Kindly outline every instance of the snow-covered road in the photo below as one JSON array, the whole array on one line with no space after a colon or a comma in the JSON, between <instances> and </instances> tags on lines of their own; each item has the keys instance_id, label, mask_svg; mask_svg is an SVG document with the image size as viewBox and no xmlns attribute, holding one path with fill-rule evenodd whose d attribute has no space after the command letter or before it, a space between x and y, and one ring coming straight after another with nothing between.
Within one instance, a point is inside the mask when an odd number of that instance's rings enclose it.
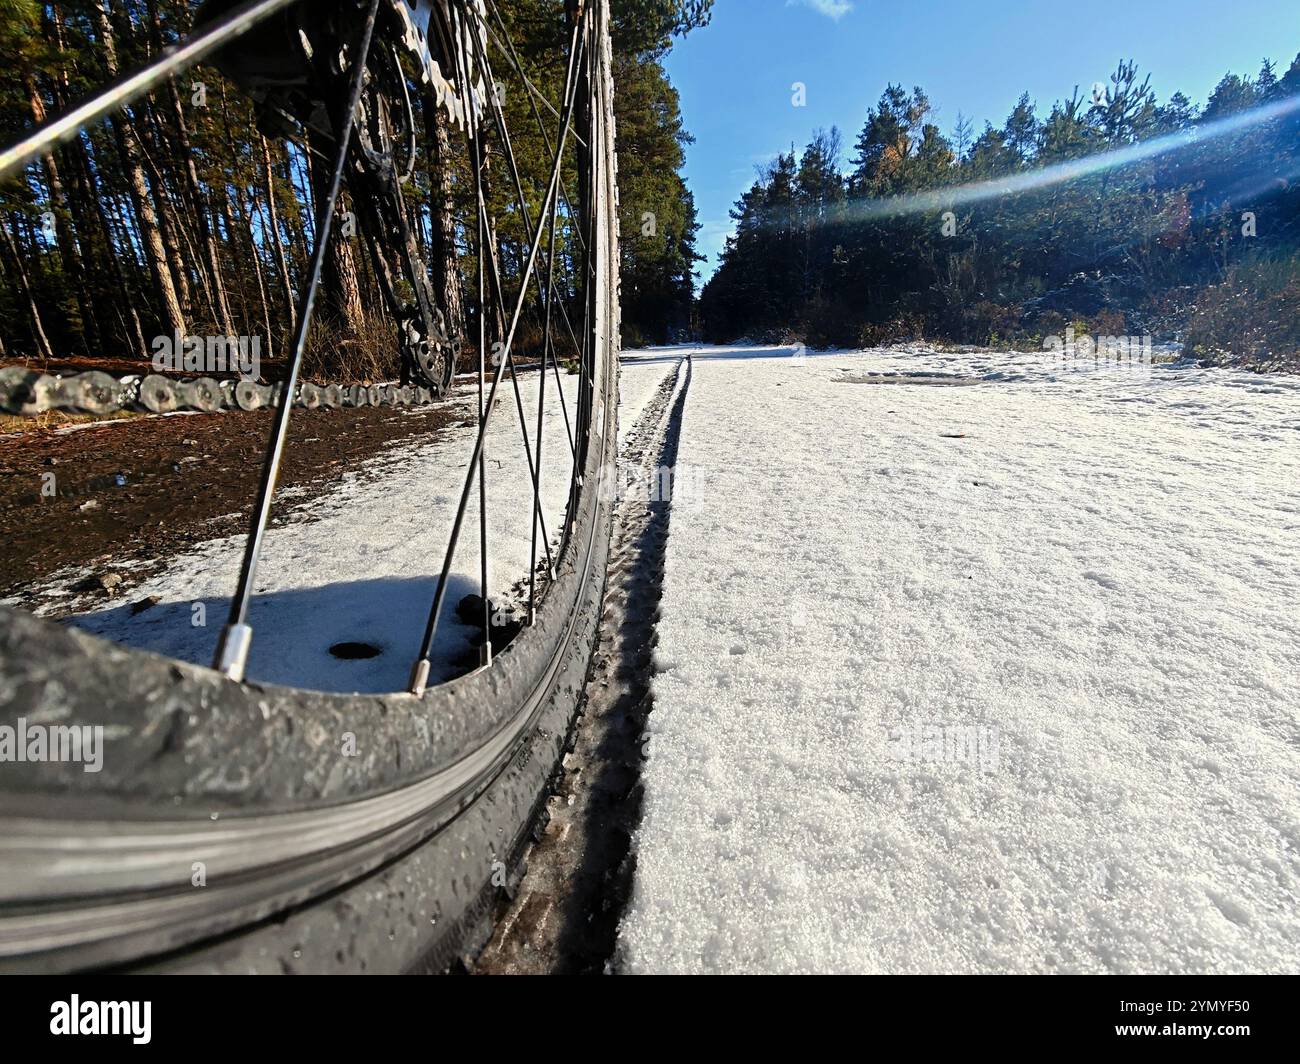
<instances>
[{"instance_id":1,"label":"snow-covered road","mask_svg":"<svg viewBox=\"0 0 1300 1064\"><path fill-rule=\"evenodd\" d=\"M620 934L620 965L628 971L1220 971L1300 969L1300 380L1186 368L1075 373L1025 356L882 352L791 357L788 349L699 349L685 411L679 462L696 470L673 503L635 892ZM976 379L972 387L881 382L869 374L921 372Z\"/></svg>"}]
</instances>

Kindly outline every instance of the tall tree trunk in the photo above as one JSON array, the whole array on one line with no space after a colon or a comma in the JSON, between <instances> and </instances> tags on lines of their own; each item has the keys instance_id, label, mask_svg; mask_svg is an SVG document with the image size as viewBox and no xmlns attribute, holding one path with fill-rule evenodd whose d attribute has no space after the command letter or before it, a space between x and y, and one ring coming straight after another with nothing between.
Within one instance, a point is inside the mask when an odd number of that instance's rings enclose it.
<instances>
[{"instance_id":1,"label":"tall tree trunk","mask_svg":"<svg viewBox=\"0 0 1300 1064\"><path fill-rule=\"evenodd\" d=\"M283 300L286 308L289 332L292 332L296 324L296 310L293 292L280 224L276 199L274 176L271 151L269 143L265 137L260 136L264 190L269 216L270 238L278 271Z\"/></svg>"},{"instance_id":2,"label":"tall tree trunk","mask_svg":"<svg viewBox=\"0 0 1300 1064\"><path fill-rule=\"evenodd\" d=\"M34 342L38 356L48 360L53 358L53 351L45 331L35 296L23 262L23 256L7 226L0 222L0 242L6 254L6 259L18 290L26 303Z\"/></svg>"},{"instance_id":3,"label":"tall tree trunk","mask_svg":"<svg viewBox=\"0 0 1300 1064\"><path fill-rule=\"evenodd\" d=\"M343 200L341 195L335 209L341 214L332 223L329 253L325 256L322 285L326 312L344 331L353 336L360 335L364 325L364 312L361 301L361 292L353 247L354 238L348 238L344 233ZM330 175L328 171L333 161L325 162L333 151L332 141L324 144L326 150L315 155L310 151L305 155L317 214L328 195ZM313 143L309 135L308 148L316 148L320 142ZM314 228L313 239L318 239Z\"/></svg>"},{"instance_id":4,"label":"tall tree trunk","mask_svg":"<svg viewBox=\"0 0 1300 1064\"><path fill-rule=\"evenodd\" d=\"M489 212L486 228L486 247L491 265L486 269L487 281L485 296L487 305L484 309L487 316L487 339L490 351L494 343L504 343L506 333L505 308L507 300L503 286L504 276L498 252L495 217ZM482 179L485 204L491 205L492 152L489 141L482 137Z\"/></svg>"},{"instance_id":5,"label":"tall tree trunk","mask_svg":"<svg viewBox=\"0 0 1300 1064\"><path fill-rule=\"evenodd\" d=\"M253 236L251 219L244 209L241 197L236 189L235 205L238 213L241 225L248 234L250 255L254 268L262 314L262 322L265 334L264 341L269 353L271 342L271 323L268 296L260 256Z\"/></svg>"},{"instance_id":6,"label":"tall tree trunk","mask_svg":"<svg viewBox=\"0 0 1300 1064\"><path fill-rule=\"evenodd\" d=\"M219 250L210 221L210 205L205 187L199 177L177 78L171 78L167 83L170 106L178 154L183 163L180 170L185 186L185 196L191 208L203 254L201 260L218 329L226 335L234 334L234 329L221 264ZM149 0L149 12L155 47L159 49L163 46L160 15L155 0Z\"/></svg>"},{"instance_id":7,"label":"tall tree trunk","mask_svg":"<svg viewBox=\"0 0 1300 1064\"><path fill-rule=\"evenodd\" d=\"M431 177L433 197L430 238L431 246L430 265L434 290L442 294L447 315L447 329L453 338L463 339L466 331L464 298L456 251L453 193L452 155L446 115L431 96L425 99L423 108L427 140L435 146Z\"/></svg>"},{"instance_id":8,"label":"tall tree trunk","mask_svg":"<svg viewBox=\"0 0 1300 1064\"><path fill-rule=\"evenodd\" d=\"M248 254L253 266L260 304L265 343L269 346L271 339L269 305L260 256L253 233L251 218L244 206L244 190L250 182L245 182L240 172L242 154L234 135L231 123L227 95L223 84L221 94L222 118L230 153L232 174L231 197L239 223L240 231L247 236Z\"/></svg>"},{"instance_id":9,"label":"tall tree trunk","mask_svg":"<svg viewBox=\"0 0 1300 1064\"><path fill-rule=\"evenodd\" d=\"M94 301L89 292L77 235L71 221L72 214L58 165L53 152L42 157L42 166L49 191L51 212L54 216L57 241L64 266L64 273L75 294L82 325L81 340L88 354L92 346L97 349L102 348L102 340L94 308ZM23 77L33 121L38 127L46 119L46 109L33 77L29 74Z\"/></svg>"},{"instance_id":10,"label":"tall tree trunk","mask_svg":"<svg viewBox=\"0 0 1300 1064\"><path fill-rule=\"evenodd\" d=\"M220 207L220 215L229 243L233 245L238 229L233 220L230 211L230 197L236 194L233 190L229 190L226 197L222 199ZM236 294L238 298L240 325L239 333L247 335L251 333L249 312L242 278L237 278Z\"/></svg>"},{"instance_id":11,"label":"tall tree trunk","mask_svg":"<svg viewBox=\"0 0 1300 1064\"><path fill-rule=\"evenodd\" d=\"M147 358L149 351L143 332L137 306L117 252L112 223L99 193L84 142L79 139L74 142L81 195L89 203L103 242L104 254L117 290L117 298L113 301L123 328L123 336L140 358ZM123 316L123 307L129 320Z\"/></svg>"},{"instance_id":12,"label":"tall tree trunk","mask_svg":"<svg viewBox=\"0 0 1300 1064\"><path fill-rule=\"evenodd\" d=\"M303 152L296 145L291 149L286 149L283 167L283 177L293 191L296 208L286 219L292 238L291 273L297 286L301 286L309 250L310 205L312 201L308 171Z\"/></svg>"},{"instance_id":13,"label":"tall tree trunk","mask_svg":"<svg viewBox=\"0 0 1300 1064\"><path fill-rule=\"evenodd\" d=\"M182 313L187 320L191 318L192 304L189 273L179 240L183 235L181 221L162 170L149 150L154 145L140 133L152 127L153 123L148 121L152 109L147 102L135 110L136 123L136 142L151 190L159 221L159 231L166 253L168 263Z\"/></svg>"},{"instance_id":14,"label":"tall tree trunk","mask_svg":"<svg viewBox=\"0 0 1300 1064\"><path fill-rule=\"evenodd\" d=\"M128 120L119 115L112 117L110 121L127 176L132 200L152 282L157 296L162 324L172 333L185 333L185 323L179 299L171 275L156 213L140 160L139 148ZM111 0L103 0L102 8L97 2L94 8L96 25L100 36L109 77L117 78L118 70L114 37L109 18Z\"/></svg>"},{"instance_id":15,"label":"tall tree trunk","mask_svg":"<svg viewBox=\"0 0 1300 1064\"><path fill-rule=\"evenodd\" d=\"M96 280L96 289L105 304L111 306L120 328L119 336L139 358L147 357L148 351L135 302L131 296L114 243L112 230L92 167L85 135L72 140L64 149L82 224L76 226L79 232L89 236L83 250L86 259L99 260L92 272ZM54 100L60 110L66 109L74 95L69 78L64 20L59 4L48 4L47 38L52 36L60 59L54 84ZM107 330L101 330L103 343L108 343Z\"/></svg>"}]
</instances>

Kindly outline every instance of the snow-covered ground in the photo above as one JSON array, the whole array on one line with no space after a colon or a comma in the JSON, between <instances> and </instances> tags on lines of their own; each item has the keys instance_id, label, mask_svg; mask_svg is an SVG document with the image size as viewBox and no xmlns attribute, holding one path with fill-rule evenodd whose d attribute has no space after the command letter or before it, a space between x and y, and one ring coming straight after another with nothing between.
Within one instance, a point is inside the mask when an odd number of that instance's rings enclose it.
<instances>
[{"instance_id":1,"label":"snow-covered ground","mask_svg":"<svg viewBox=\"0 0 1300 1064\"><path fill-rule=\"evenodd\" d=\"M333 489L295 509L291 522L271 528L267 536L249 620L255 632L248 673L253 680L332 691L383 692L405 690L431 603L477 429L475 387L464 383L453 400L465 414L462 423L414 446L397 445L345 476ZM199 664L210 664L235 584L245 536L216 538L175 555L157 575L73 623L111 640ZM487 438L489 561L493 594L506 592L529 573L531 488L514 397L507 378L502 384ZM480 590L479 495L475 485L460 538L434 650L435 680L447 674L475 631L459 622L454 610L461 597ZM573 464L551 375L545 423L542 495L548 534L557 540ZM524 373L519 381L532 445L536 426L537 376ZM329 647L344 642L368 643L382 652L374 658L346 660L331 656ZM145 612L133 615L131 603L156 595L162 601ZM578 378L563 376L571 411ZM280 493L281 504L297 501L291 492Z\"/></svg>"},{"instance_id":2,"label":"snow-covered ground","mask_svg":"<svg viewBox=\"0 0 1300 1064\"><path fill-rule=\"evenodd\" d=\"M331 691L384 692L405 689L432 598L476 430L475 386L462 382L454 399L468 422L444 430L436 441L393 448L345 476L332 490L306 503L287 490L278 495L281 505L300 502L290 523L273 527L267 537L249 620L255 631L248 676L259 681ZM72 621L79 627L117 642L199 664L210 664L235 584L244 536L218 537L168 558L160 573ZM487 447L490 579L495 593L505 593L528 573L531 546L528 521L529 477L521 443L517 409L507 379L490 423ZM460 598L480 588L478 490L475 486L458 548L434 650L435 680L448 674L476 630L462 624L454 611ZM548 533L557 541L571 473L567 434L549 376L542 491ZM620 439L680 359L672 348L632 354L621 375ZM526 373L519 380L532 444L536 425L537 377ZM367 643L381 651L375 658L349 660L332 657L328 648L346 642ZM131 605L153 595L160 603L137 615ZM577 377L562 377L572 412ZM58 599L50 595L45 612L57 607Z\"/></svg>"},{"instance_id":3,"label":"snow-covered ground","mask_svg":"<svg viewBox=\"0 0 1300 1064\"><path fill-rule=\"evenodd\" d=\"M991 971L1083 972L1300 970L1300 380L1188 368L1074 372L1030 356L881 352L790 357L789 349L699 349L685 409L679 461L703 471L673 503L635 892L620 934L620 965L628 971ZM881 373L973 377L971 387L881 382Z\"/></svg>"},{"instance_id":4,"label":"snow-covered ground","mask_svg":"<svg viewBox=\"0 0 1300 1064\"><path fill-rule=\"evenodd\" d=\"M666 346L624 352L621 360L620 379L619 434L620 446L624 443L645 408L666 378L693 349L688 346Z\"/></svg>"}]
</instances>

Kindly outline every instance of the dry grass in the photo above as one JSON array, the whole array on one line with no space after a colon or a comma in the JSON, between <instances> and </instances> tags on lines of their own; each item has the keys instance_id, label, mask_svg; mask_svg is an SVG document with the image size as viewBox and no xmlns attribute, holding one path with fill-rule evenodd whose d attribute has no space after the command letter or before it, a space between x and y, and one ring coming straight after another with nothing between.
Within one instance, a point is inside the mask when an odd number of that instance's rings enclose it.
<instances>
[{"instance_id":1,"label":"dry grass","mask_svg":"<svg viewBox=\"0 0 1300 1064\"><path fill-rule=\"evenodd\" d=\"M58 410L52 410L33 416L25 416L0 413L0 435L6 434L47 432L74 425L101 422L125 420L142 416L140 412L124 410L106 414L88 414L74 413Z\"/></svg>"},{"instance_id":2,"label":"dry grass","mask_svg":"<svg viewBox=\"0 0 1300 1064\"><path fill-rule=\"evenodd\" d=\"M396 326L391 321L367 318L362 331L356 336L345 335L332 323L321 321L314 323L309 335L303 363L303 377L314 381L334 383L373 383L395 379L400 369Z\"/></svg>"}]
</instances>

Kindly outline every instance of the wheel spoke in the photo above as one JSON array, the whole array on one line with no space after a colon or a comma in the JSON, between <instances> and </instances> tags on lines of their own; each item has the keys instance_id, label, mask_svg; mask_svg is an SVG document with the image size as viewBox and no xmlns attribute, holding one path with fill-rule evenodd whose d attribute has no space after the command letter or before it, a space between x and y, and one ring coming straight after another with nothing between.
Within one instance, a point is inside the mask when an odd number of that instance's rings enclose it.
<instances>
[{"instance_id":1,"label":"wheel spoke","mask_svg":"<svg viewBox=\"0 0 1300 1064\"><path fill-rule=\"evenodd\" d=\"M547 363L553 355L551 328L553 303L555 298L554 275L556 232L558 221L558 202L552 208L549 220L549 231L547 297L544 313L544 321L542 363L539 374L538 408L536 427L536 449L538 476L540 481L542 468L543 440ZM540 520L540 499L531 529L528 624L534 623L536 615L536 587L537 539ZM547 545L549 575L552 580L554 567L549 558L549 541L545 537L545 529L543 524L542 534ZM567 413L563 392L561 387L557 398L561 408Z\"/></svg>"},{"instance_id":2,"label":"wheel spoke","mask_svg":"<svg viewBox=\"0 0 1300 1064\"><path fill-rule=\"evenodd\" d=\"M547 560L548 576L553 576L555 567L541 500L540 467L535 467L528 437L527 421L511 352L507 350L501 356L507 360L521 428L523 445L533 487L533 535L534 547L530 568L530 619L533 614L535 602L535 540L539 525ZM506 149L526 236L532 242L534 235L520 176L511 145L503 113L493 97L493 112L497 127ZM543 286L538 271L530 271L537 283L539 297L546 312L546 327L541 373L544 378L546 366L545 350L549 342L550 311L554 298L554 235L552 231L548 260L548 286ZM577 68L571 67L572 73L566 77L564 96L566 106L576 106ZM503 288L495 259L491 263L497 293L501 293ZM480 49L478 56L481 67L490 74L490 61ZM562 174L563 148L556 155L557 173ZM521 279L520 298L525 298L529 277ZM577 449L570 430L571 453L576 462ZM554 199L550 213L553 219L558 208L558 199ZM568 425L567 410L560 390L560 401ZM580 62L584 47L580 38L577 47ZM545 409L539 405L538 416L540 423ZM540 228L536 234L539 241L542 234Z\"/></svg>"},{"instance_id":3,"label":"wheel spoke","mask_svg":"<svg viewBox=\"0 0 1300 1064\"><path fill-rule=\"evenodd\" d=\"M324 260L330 241L334 213L348 156L357 105L360 98L380 0L372 0L357 43L346 105L339 119L338 142L327 193L318 210L307 285L300 298L288 376L283 387L262 472L237 586L228 618L218 644L214 667L233 679L243 680L253 632L246 619L286 439L290 414L312 318Z\"/></svg>"},{"instance_id":4,"label":"wheel spoke","mask_svg":"<svg viewBox=\"0 0 1300 1064\"><path fill-rule=\"evenodd\" d=\"M476 465L482 452L487 429L493 410L497 391L510 358L511 349L527 295L528 284L539 257L542 233L538 231L533 236L518 295L510 319L502 351L488 396L486 413L478 432L473 453L459 502L418 658L413 668L410 687L413 694L421 695L426 688L431 667L430 656L465 513L467 501L475 479ZM549 212L557 196L564 149L573 120L577 96L575 92L565 109L559 142L543 208L544 212ZM575 78L583 48L584 32L592 9L588 6L575 23L569 55L569 80Z\"/></svg>"},{"instance_id":5,"label":"wheel spoke","mask_svg":"<svg viewBox=\"0 0 1300 1064\"><path fill-rule=\"evenodd\" d=\"M478 466L480 542L480 596L482 600L482 645L480 649L480 666L485 667L491 664L492 654L487 484L486 479L486 445L480 448ZM486 428L484 381L486 373L487 323L485 308L485 259L488 255L489 231L484 210L476 209L477 262L476 271L479 329L476 383L479 433L484 433ZM467 126L475 184L476 204L484 203L483 170L485 162L476 112L472 106L467 110ZM455 59L459 72L460 83L472 92L468 72L469 64L464 51L464 38L466 34L462 31Z\"/></svg>"},{"instance_id":6,"label":"wheel spoke","mask_svg":"<svg viewBox=\"0 0 1300 1064\"><path fill-rule=\"evenodd\" d=\"M518 165L502 110L494 97L492 102L494 119L501 139L512 178L526 239L532 241L533 229ZM561 403L571 452L576 461L577 448L567 409L563 404L563 394L561 390ZM575 349L581 346L574 331L566 309L561 301L561 314ZM540 275L536 275L539 297L544 306L549 306L553 298L553 291L543 287ZM576 84L571 86L566 79L563 99L567 101L571 92L576 92ZM551 153L550 140L543 128L547 152ZM480 61L486 68L489 64L486 55L480 54ZM550 267L548 274L553 289L554 270ZM516 69L522 77L522 69L516 65Z\"/></svg>"},{"instance_id":7,"label":"wheel spoke","mask_svg":"<svg viewBox=\"0 0 1300 1064\"><path fill-rule=\"evenodd\" d=\"M488 26L488 32L511 62L513 68L521 79L532 91L529 100L531 110L548 155L551 150L550 138L544 122L537 108L535 98L540 98L558 120L559 116L549 101L534 88L524 72L515 47L494 0L486 0L497 22L505 42L504 48L496 33ZM576 217L566 185L561 179L560 192L567 212L570 217ZM580 231L575 230L580 245L586 253L585 239ZM574 134L575 143L584 148L588 147L587 142Z\"/></svg>"},{"instance_id":8,"label":"wheel spoke","mask_svg":"<svg viewBox=\"0 0 1300 1064\"><path fill-rule=\"evenodd\" d=\"M540 468L535 466L529 441L527 421L512 353L508 349L500 356L506 360L520 425L521 437L533 490L533 524L535 533L539 524L547 561L548 575L553 575L555 567L549 538L546 528L541 498ZM531 242L533 231L522 193L522 185L511 155L512 168L515 178L521 212L527 237ZM499 301L504 288L495 257L488 256L492 274L494 294ZM547 290L542 287L539 274L535 268L531 275L537 280L539 296L547 308L550 304ZM504 117L498 108L493 111L504 140L508 141ZM486 197L480 196L480 226L487 228ZM490 81L491 69L487 56L480 51L477 56ZM567 101L576 87L576 76L566 82L565 97ZM529 279L526 275L520 283L520 299L526 298ZM548 259L548 264L553 274L553 259ZM530 567L530 587L533 583L533 573ZM539 407L538 416L540 420L544 411ZM581 45L579 45L579 61L581 61ZM545 359L541 368L544 376ZM556 158L562 164L562 155ZM504 306L500 310L504 318Z\"/></svg>"},{"instance_id":9,"label":"wheel spoke","mask_svg":"<svg viewBox=\"0 0 1300 1064\"><path fill-rule=\"evenodd\" d=\"M0 153L0 180L16 173L53 148L76 137L87 126L147 94L166 79L186 70L220 47L236 39L270 16L295 4L299 0L250 0L207 28L193 35L183 44L163 51L159 58L65 114L47 122L17 144Z\"/></svg>"}]
</instances>

